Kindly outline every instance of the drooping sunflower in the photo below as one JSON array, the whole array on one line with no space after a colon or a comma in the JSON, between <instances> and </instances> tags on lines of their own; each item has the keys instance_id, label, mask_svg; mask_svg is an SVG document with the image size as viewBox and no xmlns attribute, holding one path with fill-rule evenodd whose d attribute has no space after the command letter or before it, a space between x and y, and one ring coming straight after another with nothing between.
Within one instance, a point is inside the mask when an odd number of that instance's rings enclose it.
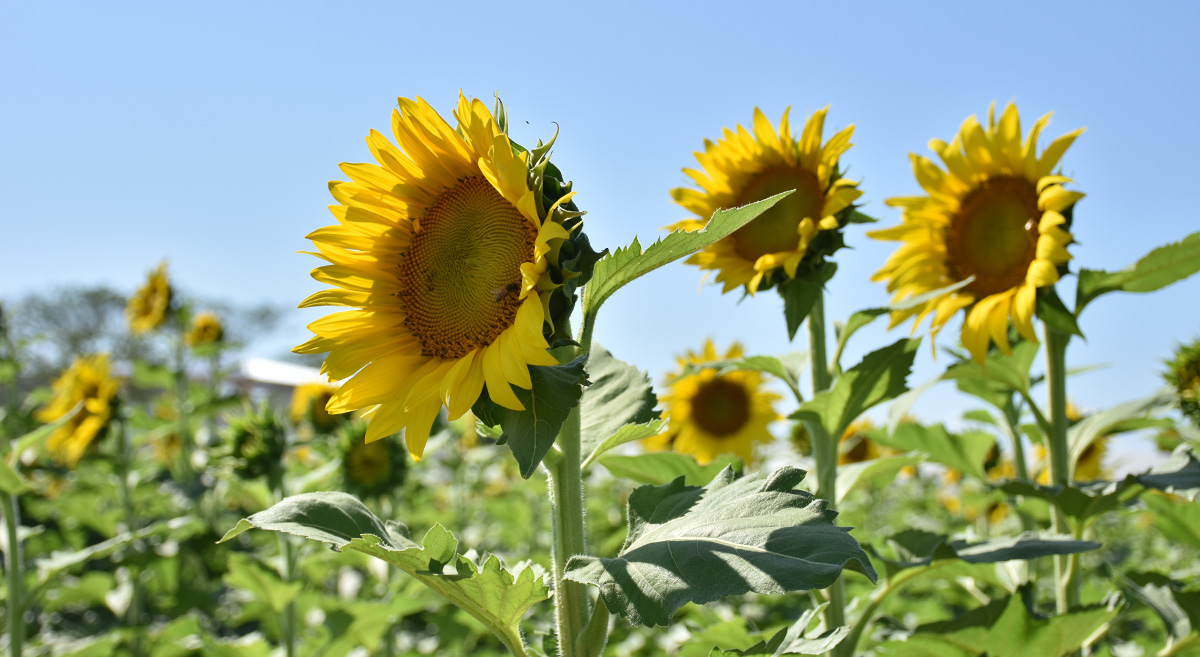
<instances>
[{"instance_id":1,"label":"drooping sunflower","mask_svg":"<svg viewBox=\"0 0 1200 657\"><path fill-rule=\"evenodd\" d=\"M438 411L445 405L452 420L462 416L480 397L485 385L491 402L512 410L525 410L511 387L531 388L529 367L558 364L548 350L561 322L570 315L574 287L590 277L590 266L578 263L587 247L570 189L547 158L551 142L528 151L509 140L502 105L493 115L481 101L460 96L453 127L422 99L400 99L391 126L399 148L375 130L366 139L378 164L342 164L342 170L352 182L331 182L330 191L339 204L330 207L338 223L308 234L326 265L312 271L315 280L335 286L308 297L300 307L327 305L355 308L327 316L308 326L317 335L294 350L299 353L328 353L321 370L333 380L347 379L326 407L333 414L362 408L370 423L365 440L372 441L403 429L410 452L419 460Z\"/></svg>"},{"instance_id":2,"label":"drooping sunflower","mask_svg":"<svg viewBox=\"0 0 1200 657\"><path fill-rule=\"evenodd\" d=\"M108 355L77 356L66 371L52 384L53 396L48 404L35 414L39 421L48 423L60 419L82 402L79 411L48 438L47 447L55 461L73 469L92 444L103 437L115 415L117 401L118 383L111 375Z\"/></svg>"},{"instance_id":3,"label":"drooping sunflower","mask_svg":"<svg viewBox=\"0 0 1200 657\"><path fill-rule=\"evenodd\" d=\"M224 331L219 316L214 312L207 311L196 314L193 318L190 326L184 337L186 344L192 347L199 347L220 343L224 338Z\"/></svg>"},{"instance_id":4,"label":"drooping sunflower","mask_svg":"<svg viewBox=\"0 0 1200 657\"><path fill-rule=\"evenodd\" d=\"M126 315L131 331L135 334L144 334L160 327L166 322L170 315L172 299L172 290L167 273L167 265L164 261L148 274L146 281L127 302Z\"/></svg>"},{"instance_id":5,"label":"drooping sunflower","mask_svg":"<svg viewBox=\"0 0 1200 657\"><path fill-rule=\"evenodd\" d=\"M743 285L749 294L796 278L807 255L810 266L820 265L819 259L843 246L839 228L845 224L852 202L862 195L855 182L841 177L838 160L851 147L852 125L842 130L822 145L822 135L827 108L819 110L808 119L798 140L790 131L789 109L784 112L778 131L757 107L754 112L753 133L739 124L735 130L726 129L717 143L705 139L705 151L694 153L702 170L683 169L702 189L676 188L670 192L675 201L698 216L669 225L668 229L701 230L717 210L742 206L790 190L794 192L732 235L688 258L687 263L718 272L715 280L723 285L723 293Z\"/></svg>"},{"instance_id":6,"label":"drooping sunflower","mask_svg":"<svg viewBox=\"0 0 1200 657\"><path fill-rule=\"evenodd\" d=\"M1164 374L1165 381L1175 390L1177 403L1182 413L1191 419L1196 426L1200 427L1200 338L1189 344L1182 344L1177 347L1174 359L1167 362L1168 369Z\"/></svg>"},{"instance_id":7,"label":"drooping sunflower","mask_svg":"<svg viewBox=\"0 0 1200 657\"><path fill-rule=\"evenodd\" d=\"M403 483L407 466L407 455L404 446L390 438L369 442L364 441L368 425L364 422L356 420L346 423L339 429L338 436L342 454L342 477L345 490L360 497L379 497L396 489Z\"/></svg>"},{"instance_id":8,"label":"drooping sunflower","mask_svg":"<svg viewBox=\"0 0 1200 657\"><path fill-rule=\"evenodd\" d=\"M705 368L693 374L683 375L687 367L743 356L743 347L735 342L722 357L709 339L700 353L689 351L677 360L681 369L676 374L667 394L661 397L669 423L668 431L644 442L647 448L653 450L670 450L693 455L700 464L711 462L721 454L732 453L748 463L753 460L753 445L758 442L770 442L773 438L768 429L769 424L781 418L772 405L782 397L765 389L763 377L759 372L743 371L721 373L711 368Z\"/></svg>"},{"instance_id":9,"label":"drooping sunflower","mask_svg":"<svg viewBox=\"0 0 1200 657\"><path fill-rule=\"evenodd\" d=\"M290 406L289 417L295 425L309 420L316 429L329 430L338 424L338 417L328 412L325 408L337 390L337 386L321 381L314 381L298 385L294 388Z\"/></svg>"},{"instance_id":10,"label":"drooping sunflower","mask_svg":"<svg viewBox=\"0 0 1200 657\"><path fill-rule=\"evenodd\" d=\"M1072 257L1066 248L1074 240L1069 231L1073 206L1084 194L1063 187L1072 181L1060 174L1058 166L1063 154L1084 129L1079 129L1056 139L1038 155L1037 142L1051 115L1042 116L1023 140L1017 108L1009 103L997 123L992 105L986 127L973 116L967 119L950 143L935 139L929 145L945 164L945 170L927 158L911 154L915 177L927 194L922 196L891 198L886 203L903 209L901 225L867 233L874 239L903 242L871 280L886 281L895 303L970 280L960 288L891 315L891 328L916 315L918 324L931 314L933 337L959 311L967 309L961 340L976 361L982 362L992 341L1006 354L1011 352L1007 334L1010 320L1022 337L1037 342L1032 322L1039 288L1055 285L1061 270Z\"/></svg>"}]
</instances>

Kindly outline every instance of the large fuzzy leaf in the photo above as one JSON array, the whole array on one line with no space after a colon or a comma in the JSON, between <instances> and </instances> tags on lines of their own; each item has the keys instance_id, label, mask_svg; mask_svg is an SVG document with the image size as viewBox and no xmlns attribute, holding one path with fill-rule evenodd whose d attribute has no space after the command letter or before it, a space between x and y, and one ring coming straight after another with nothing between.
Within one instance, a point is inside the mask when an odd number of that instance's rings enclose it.
<instances>
[{"instance_id":1,"label":"large fuzzy leaf","mask_svg":"<svg viewBox=\"0 0 1200 657\"><path fill-rule=\"evenodd\" d=\"M926 461L938 463L953 468L980 479L985 479L984 463L988 453L995 445L996 439L991 433L983 431L968 431L961 434L951 434L941 424L923 425L909 422L898 425L890 436L884 431L870 432L870 438L880 443L906 452L915 451L923 453Z\"/></svg>"},{"instance_id":2,"label":"large fuzzy leaf","mask_svg":"<svg viewBox=\"0 0 1200 657\"><path fill-rule=\"evenodd\" d=\"M627 425L645 425L660 417L656 409L658 402L647 373L614 357L602 347L594 346L589 356L586 369L590 385L584 390L580 404L582 453L590 461L603 452L618 446L622 442L610 440ZM620 439L625 442L632 439L624 435Z\"/></svg>"},{"instance_id":3,"label":"large fuzzy leaf","mask_svg":"<svg viewBox=\"0 0 1200 657\"><path fill-rule=\"evenodd\" d=\"M1092 541L1076 540L1068 536L1041 536L1034 534L1023 534L1019 536L998 538L972 543L921 530L906 530L887 538L894 556L885 556L872 549L874 556L885 564L889 577L905 569L927 566L936 561L947 559L956 559L974 564L995 563L1014 560L1025 560L1047 556L1072 554L1098 549L1100 544Z\"/></svg>"},{"instance_id":4,"label":"large fuzzy leaf","mask_svg":"<svg viewBox=\"0 0 1200 657\"><path fill-rule=\"evenodd\" d=\"M834 526L835 512L826 509L826 502L794 487L806 476L802 470L785 467L768 476L756 474L738 478L728 468L705 488L687 486L681 478L662 486L643 486L632 493L628 502L629 532L626 544L616 558L573 556L566 566L567 579L597 586L608 610L623 614L633 622L651 626L667 624L674 612L688 602L703 603L725 596L750 592L779 593L828 587L848 567L875 579L876 575L866 554L845 528Z\"/></svg>"},{"instance_id":5,"label":"large fuzzy leaf","mask_svg":"<svg viewBox=\"0 0 1200 657\"><path fill-rule=\"evenodd\" d=\"M1114 291L1137 292L1141 293L1155 291L1192 275L1200 270L1200 232L1190 234L1178 242L1156 248L1130 267L1116 272L1082 269L1079 273L1074 314L1079 315L1085 306L1100 295Z\"/></svg>"},{"instance_id":6,"label":"large fuzzy leaf","mask_svg":"<svg viewBox=\"0 0 1200 657\"><path fill-rule=\"evenodd\" d=\"M636 237L630 245L621 248L599 260L595 265L591 281L585 288L583 305L586 322L593 321L600 306L620 288L643 275L712 244L728 236L763 213L791 192L789 191L737 208L716 211L704 230L690 232L676 231L660 239L644 250Z\"/></svg>"},{"instance_id":7,"label":"large fuzzy leaf","mask_svg":"<svg viewBox=\"0 0 1200 657\"><path fill-rule=\"evenodd\" d=\"M303 494L287 498L270 508L242 520L221 539L223 543L252 528L281 532L330 544L337 550L351 549L382 559L411 575L480 621L515 653L523 655L519 621L534 604L548 598L549 594L542 577L535 574L531 568L524 568L515 573L505 569L494 555L476 562L459 554L457 539L439 524L428 531L420 545L384 524L357 499L345 493L328 492Z\"/></svg>"},{"instance_id":8,"label":"large fuzzy leaf","mask_svg":"<svg viewBox=\"0 0 1200 657\"><path fill-rule=\"evenodd\" d=\"M849 425L871 407L900 395L908 389L906 384L920 340L903 339L891 345L867 354L860 363L839 376L831 388L818 394L811 400L805 403L792 417L798 419L815 422L823 426L830 436L841 436Z\"/></svg>"}]
</instances>

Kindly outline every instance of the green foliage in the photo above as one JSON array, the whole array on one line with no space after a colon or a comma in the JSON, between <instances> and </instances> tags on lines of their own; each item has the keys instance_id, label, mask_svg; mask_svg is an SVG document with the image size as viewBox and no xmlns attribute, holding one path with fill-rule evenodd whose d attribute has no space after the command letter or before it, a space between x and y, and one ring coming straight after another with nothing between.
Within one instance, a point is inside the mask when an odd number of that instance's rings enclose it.
<instances>
[{"instance_id":1,"label":"green foliage","mask_svg":"<svg viewBox=\"0 0 1200 657\"><path fill-rule=\"evenodd\" d=\"M825 428L830 436L841 436L853 421L875 405L894 398L907 390L907 381L920 340L903 339L891 345L867 354L862 361L839 377L830 389L817 394L813 399L803 405L791 418L814 422Z\"/></svg>"},{"instance_id":2,"label":"green foliage","mask_svg":"<svg viewBox=\"0 0 1200 657\"><path fill-rule=\"evenodd\" d=\"M608 609L643 625L667 625L672 614L687 602L701 603L746 592L777 593L825 587L834 582L845 566L876 578L867 556L845 529L832 524L836 514L825 509L825 503L806 492L793 489L806 474L793 468L783 468L768 477L755 473L738 479L729 468L705 488L689 486L681 478L662 486L644 486L631 493L628 505L629 532L626 544L615 559L575 556L567 563L566 578L599 587L601 598Z\"/></svg>"},{"instance_id":3,"label":"green foliage","mask_svg":"<svg viewBox=\"0 0 1200 657\"><path fill-rule=\"evenodd\" d=\"M969 431L959 434L951 434L941 424L927 425L905 423L899 425L890 436L882 432L870 433L871 438L882 444L907 452L916 451L924 455L925 460L953 468L980 479L986 479L984 464L987 455L996 443L994 436L987 432Z\"/></svg>"},{"instance_id":4,"label":"green foliage","mask_svg":"<svg viewBox=\"0 0 1200 657\"><path fill-rule=\"evenodd\" d=\"M529 390L514 387L514 392L525 408L522 412L508 409L493 403L484 392L472 410L479 420L490 426L500 426L503 431L501 441L508 445L517 461L522 478L530 478L553 445L560 429L570 413L580 402L586 381L585 364L587 358L585 354L568 363L555 366L530 366L529 371L533 387Z\"/></svg>"},{"instance_id":5,"label":"green foliage","mask_svg":"<svg viewBox=\"0 0 1200 657\"><path fill-rule=\"evenodd\" d=\"M842 626L816 636L808 636L818 612L822 611L827 605L823 604L807 611L790 627L780 629L773 635L743 649L721 649L719 645L713 649L708 657L732 657L798 655L820 655L828 652L840 644L850 632L850 628Z\"/></svg>"},{"instance_id":6,"label":"green foliage","mask_svg":"<svg viewBox=\"0 0 1200 657\"><path fill-rule=\"evenodd\" d=\"M731 455L725 455L703 465L699 464L692 455L678 452L652 452L643 454L631 455L605 454L598 459L599 463L615 476L640 483L658 485L666 484L681 476L688 485L699 486L706 485L728 466L741 470L741 460Z\"/></svg>"},{"instance_id":7,"label":"green foliage","mask_svg":"<svg viewBox=\"0 0 1200 657\"><path fill-rule=\"evenodd\" d=\"M1079 273L1074 314L1078 316L1091 301L1104 294L1116 291L1145 293L1157 290L1184 279L1200 271L1200 232L1191 234L1179 241L1155 249L1126 269L1114 272L1099 270L1082 269Z\"/></svg>"},{"instance_id":8,"label":"green foliage","mask_svg":"<svg viewBox=\"0 0 1200 657\"><path fill-rule=\"evenodd\" d=\"M891 657L976 657L985 653L990 657L1060 657L1075 650L1094 632L1117 615L1117 610L1103 607L1092 607L1049 618L1042 618L1028 610L1019 595L1004 599L999 599L958 619L924 625L904 641L891 641L878 646L877 653Z\"/></svg>"},{"instance_id":9,"label":"green foliage","mask_svg":"<svg viewBox=\"0 0 1200 657\"><path fill-rule=\"evenodd\" d=\"M676 231L660 239L644 250L636 238L631 244L601 258L595 265L592 278L583 295L584 323L593 322L600 306L620 288L641 276L725 238L766 211L791 192L785 192L742 207L716 211L704 230L690 232Z\"/></svg>"},{"instance_id":10,"label":"green foliage","mask_svg":"<svg viewBox=\"0 0 1200 657\"><path fill-rule=\"evenodd\" d=\"M1063 334L1084 337L1083 333L1078 324L1075 313L1068 309L1057 293L1055 288L1051 286L1037 290L1036 315L1038 319L1042 320L1045 324Z\"/></svg>"},{"instance_id":11,"label":"green foliage","mask_svg":"<svg viewBox=\"0 0 1200 657\"><path fill-rule=\"evenodd\" d=\"M654 434L640 435L646 431L631 431L617 437L627 425L640 425L649 428L649 423L658 418L658 401L648 376L642 371L615 358L602 347L594 346L589 356L586 368L589 385L583 392L580 403L581 419L581 445L583 455L597 455L633 439L633 435L644 438Z\"/></svg>"},{"instance_id":12,"label":"green foliage","mask_svg":"<svg viewBox=\"0 0 1200 657\"><path fill-rule=\"evenodd\" d=\"M303 583L294 581L284 582L277 573L261 566L244 554L234 553L230 561L230 569L225 578L225 582L231 586L251 592L257 600L263 601L276 613L282 613L286 607L296 600L303 588Z\"/></svg>"},{"instance_id":13,"label":"green foliage","mask_svg":"<svg viewBox=\"0 0 1200 657\"><path fill-rule=\"evenodd\" d=\"M1074 554L1099 548L1100 544L1092 541L1076 540L1068 536L1041 536L1034 534L1023 534L1019 536L993 539L971 543L965 540L953 540L947 536L912 528L888 537L887 542L894 552L894 557L887 557L872 549L874 557L883 562L889 579L904 570L928 566L936 561L945 560L959 560L974 564L987 564L1015 560L1025 560L1054 555Z\"/></svg>"},{"instance_id":14,"label":"green foliage","mask_svg":"<svg viewBox=\"0 0 1200 657\"><path fill-rule=\"evenodd\" d=\"M1174 500L1168 496L1156 494L1142 496L1141 501L1153 512L1156 527L1175 541L1189 546L1200 551L1200 505L1191 502Z\"/></svg>"},{"instance_id":15,"label":"green foliage","mask_svg":"<svg viewBox=\"0 0 1200 657\"><path fill-rule=\"evenodd\" d=\"M903 454L899 454L877 458L862 462L847 464L839 467L837 477L837 497L835 501L838 506L843 502L850 491L860 484L864 484L878 479L892 478L905 467L918 465L926 460L925 455L919 452L909 452Z\"/></svg>"},{"instance_id":16,"label":"green foliage","mask_svg":"<svg viewBox=\"0 0 1200 657\"><path fill-rule=\"evenodd\" d=\"M396 526L389 528L358 500L344 493L312 493L290 497L267 510L243 519L220 540L226 542L253 527L297 536L330 544L336 549L350 549L381 559L411 575L481 622L514 652L523 645L519 624L522 617L533 605L550 597L541 577L528 567L519 569L516 574L502 567L497 557L491 556L478 563L460 554L457 540L439 524L428 531L420 545L405 537Z\"/></svg>"},{"instance_id":17,"label":"green foliage","mask_svg":"<svg viewBox=\"0 0 1200 657\"><path fill-rule=\"evenodd\" d=\"M778 290L784 304L784 313L789 339L793 339L800 326L808 316L822 292L826 283L833 277L837 269L836 262L823 262L807 275L798 275L793 279L779 285Z\"/></svg>"}]
</instances>

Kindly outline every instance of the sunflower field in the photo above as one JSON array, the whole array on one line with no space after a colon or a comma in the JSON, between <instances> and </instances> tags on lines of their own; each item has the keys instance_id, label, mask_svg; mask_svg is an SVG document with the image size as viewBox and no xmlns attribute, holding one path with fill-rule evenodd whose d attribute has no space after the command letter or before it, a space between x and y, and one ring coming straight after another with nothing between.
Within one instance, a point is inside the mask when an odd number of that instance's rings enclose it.
<instances>
[{"instance_id":1,"label":"sunflower field","mask_svg":"<svg viewBox=\"0 0 1200 657\"><path fill-rule=\"evenodd\" d=\"M5 308L0 325L0 374L3 384L4 641L10 655L248 656L401 655L687 655L1200 656L1200 341L1163 355L1163 384L1108 408L1078 409L1071 400L1071 346L1085 337L1090 307L1161 289L1200 271L1200 232L1104 270L1072 267L1085 186L1062 173L1081 129L1044 139L1050 116L1024 123L1015 104L993 106L910 160L921 195L886 199L901 221L891 226L863 212L864 182L847 176L854 127L826 130L827 109L773 121L762 112L704 144L672 198L691 215L648 245L594 246L571 180L550 159L557 135L530 145L513 140L505 105L462 95L448 116L420 98L399 98L388 131L367 134L371 162L340 165L346 179L330 183L333 223L310 231L318 290L298 305L334 309L310 324L311 338L293 349L322 363L288 385L258 386L232 369L239 346L227 337L222 316L180 292L163 262L126 301L127 332L161 347L147 356L77 353L68 368L42 383L25 370L38 342L13 327L23 308ZM676 369L659 382L599 345L594 327L604 303L634 281L678 260L749 304L777 292L784 309L778 323L798 350L776 355L749 352L742 343L679 346ZM896 244L873 278L892 294L891 304L830 318L824 301L848 242L865 238ZM956 424L923 421L911 411L920 397L942 381L972 406ZM1109 455L1134 434L1153 437L1160 452L1152 467L1117 473ZM846 350L876 320L897 328L911 321L910 336L866 348L856 363ZM925 357L938 363L935 379L915 381L914 364ZM1058 289L1073 277L1074 298Z\"/></svg>"}]
</instances>

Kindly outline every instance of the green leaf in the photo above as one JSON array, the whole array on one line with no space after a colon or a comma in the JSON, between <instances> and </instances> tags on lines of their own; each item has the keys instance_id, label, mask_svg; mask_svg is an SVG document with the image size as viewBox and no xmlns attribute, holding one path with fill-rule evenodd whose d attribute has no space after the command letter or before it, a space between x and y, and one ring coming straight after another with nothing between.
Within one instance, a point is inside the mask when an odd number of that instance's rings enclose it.
<instances>
[{"instance_id":1,"label":"green leaf","mask_svg":"<svg viewBox=\"0 0 1200 657\"><path fill-rule=\"evenodd\" d=\"M138 387L142 388L170 390L175 386L175 376L167 366L147 363L136 358L133 362L133 381Z\"/></svg>"},{"instance_id":2,"label":"green leaf","mask_svg":"<svg viewBox=\"0 0 1200 657\"><path fill-rule=\"evenodd\" d=\"M613 357L609 352L598 345L594 345L588 359L586 370L590 384L583 392L580 404L581 420L581 452L586 455L594 454L626 425L645 425L660 416L655 409L659 403L646 373ZM621 443L608 445L603 452Z\"/></svg>"},{"instance_id":3,"label":"green leaf","mask_svg":"<svg viewBox=\"0 0 1200 657\"><path fill-rule=\"evenodd\" d=\"M1053 286L1039 289L1037 296L1036 309L1036 316L1049 326L1062 333L1068 335L1084 336L1076 320L1076 314L1066 307Z\"/></svg>"},{"instance_id":4,"label":"green leaf","mask_svg":"<svg viewBox=\"0 0 1200 657\"><path fill-rule=\"evenodd\" d=\"M865 214L857 210L853 210L846 219L846 224L860 224L875 223L879 221L878 219Z\"/></svg>"},{"instance_id":5,"label":"green leaf","mask_svg":"<svg viewBox=\"0 0 1200 657\"><path fill-rule=\"evenodd\" d=\"M632 622L651 626L667 624L674 612L688 602L703 603L726 596L754 592L775 594L830 586L846 567L877 578L867 556L846 529L833 524L836 513L826 509L826 502L795 488L805 475L803 471L785 466L768 477L758 473L739 478L728 468L705 488L687 486L681 478L663 486L644 486L631 493L628 504L629 528L627 542L616 559L574 555L567 564L565 578L599 587L601 598L609 610L627 616Z\"/></svg>"},{"instance_id":6,"label":"green leaf","mask_svg":"<svg viewBox=\"0 0 1200 657\"><path fill-rule=\"evenodd\" d=\"M584 459L581 465L582 469L586 470L600 457L615 448L634 441L643 440L659 435L666 430L666 421L656 419L642 424L628 424L620 428L612 435L599 443Z\"/></svg>"},{"instance_id":7,"label":"green leaf","mask_svg":"<svg viewBox=\"0 0 1200 657\"><path fill-rule=\"evenodd\" d=\"M1136 481L1146 487L1179 495L1194 502L1200 492L1200 461L1189 446L1181 445L1162 463L1152 468L1146 473L1135 477Z\"/></svg>"},{"instance_id":8,"label":"green leaf","mask_svg":"<svg viewBox=\"0 0 1200 657\"><path fill-rule=\"evenodd\" d=\"M918 465L926 460L924 455L919 452L904 453L841 466L837 470L837 496L836 503L839 507L851 489L860 483L864 483L886 477L894 478L896 474L905 467Z\"/></svg>"},{"instance_id":9,"label":"green leaf","mask_svg":"<svg viewBox=\"0 0 1200 657\"><path fill-rule=\"evenodd\" d=\"M1138 573L1122 578L1125 588L1131 596L1151 608L1164 623L1168 634L1173 641L1179 641L1193 632L1193 622L1200 613L1200 594L1182 592L1167 578L1154 573L1146 574Z\"/></svg>"},{"instance_id":10,"label":"green leaf","mask_svg":"<svg viewBox=\"0 0 1200 657\"><path fill-rule=\"evenodd\" d=\"M1020 341L1012 346L1012 356L1006 355L998 350L989 353L983 366L971 359L967 359L948 368L942 378L955 381L960 390L977 397L997 408L1003 409L1010 400L1012 393L1028 394L1031 386L1030 369L1039 349L1039 344L1026 341Z\"/></svg>"},{"instance_id":11,"label":"green leaf","mask_svg":"<svg viewBox=\"0 0 1200 657\"><path fill-rule=\"evenodd\" d=\"M1093 300L1103 294L1114 291L1137 292L1141 293L1154 291L1186 278L1200 271L1200 232L1189 235L1180 241L1154 249L1129 268L1115 272L1084 269L1079 271L1075 309L1076 316Z\"/></svg>"},{"instance_id":12,"label":"green leaf","mask_svg":"<svg viewBox=\"0 0 1200 657\"><path fill-rule=\"evenodd\" d=\"M781 629L772 636L743 649L722 649L718 646L712 649L708 657L728 657L802 655L821 655L829 652L843 641L850 632L850 627L842 626L817 636L807 636L813 622L827 605L826 603L806 610L797 621L789 627Z\"/></svg>"},{"instance_id":13,"label":"green leaf","mask_svg":"<svg viewBox=\"0 0 1200 657\"><path fill-rule=\"evenodd\" d=\"M628 479L641 483L659 485L668 483L683 476L686 484L698 486L706 485L728 466L741 470L741 461L736 456L724 455L707 464L701 466L691 454L673 452L653 452L644 454L630 455L604 454L597 460L616 477Z\"/></svg>"},{"instance_id":14,"label":"green leaf","mask_svg":"<svg viewBox=\"0 0 1200 657\"><path fill-rule=\"evenodd\" d=\"M521 476L527 479L532 475L554 443L562 425L573 408L579 404L586 379L584 368L587 356L583 355L566 364L555 366L529 366L532 389L528 391L514 386L513 391L526 409L518 412L492 403L485 390L473 408L474 414L486 425L501 426L503 433L500 440L508 445L517 461Z\"/></svg>"},{"instance_id":15,"label":"green leaf","mask_svg":"<svg viewBox=\"0 0 1200 657\"><path fill-rule=\"evenodd\" d=\"M961 434L950 434L941 424L925 425L910 422L898 425L891 435L880 432L869 433L872 440L905 452L916 451L922 453L926 460L951 467L982 480L986 478L984 462L988 453L995 444L995 437L987 431L968 431Z\"/></svg>"},{"instance_id":16,"label":"green leaf","mask_svg":"<svg viewBox=\"0 0 1200 657\"><path fill-rule=\"evenodd\" d=\"M1043 619L1029 613L1019 595L1001 599L953 620L923 625L903 641L887 641L876 648L876 654L889 657L976 657L985 654L989 657L1060 657L1078 649L1093 633L1115 618L1119 610L1100 607L1090 607L1054 617Z\"/></svg>"},{"instance_id":17,"label":"green leaf","mask_svg":"<svg viewBox=\"0 0 1200 657\"><path fill-rule=\"evenodd\" d=\"M244 519L221 540L226 542L251 527L290 534L331 544L337 550L352 549L383 560L403 570L481 622L516 654L524 654L519 621L533 605L548 598L549 592L541 576L528 567L513 573L503 567L493 554L478 563L458 554L458 541L440 525L434 525L419 545L401 534L391 531L358 500L348 494L330 492L297 495L285 499L271 508Z\"/></svg>"},{"instance_id":18,"label":"green leaf","mask_svg":"<svg viewBox=\"0 0 1200 657\"><path fill-rule=\"evenodd\" d=\"M894 551L896 557L887 557L872 549L875 558L885 563L889 578L904 569L927 566L936 561L954 559L974 564L986 564L1017 560L1025 560L1048 556L1081 553L1099 548L1102 544L1091 541L1076 540L1069 536L1041 535L1027 533L1014 537L1003 537L972 543L962 540L953 540L946 536L910 528L886 539Z\"/></svg>"},{"instance_id":19,"label":"green leaf","mask_svg":"<svg viewBox=\"0 0 1200 657\"><path fill-rule=\"evenodd\" d=\"M30 488L22 476L15 471L5 459L0 459L0 491L8 495L15 495L24 492Z\"/></svg>"},{"instance_id":20,"label":"green leaf","mask_svg":"<svg viewBox=\"0 0 1200 657\"><path fill-rule=\"evenodd\" d=\"M264 603L275 613L280 613L299 596L304 586L302 582L284 582L276 572L264 568L245 554L235 552L230 555L229 563L229 571L224 578L225 584L245 590L253 594L256 600Z\"/></svg>"},{"instance_id":21,"label":"green leaf","mask_svg":"<svg viewBox=\"0 0 1200 657\"><path fill-rule=\"evenodd\" d=\"M835 262L825 262L810 276L800 276L778 286L779 293L784 303L784 313L789 339L794 339L796 333L811 311L816 301L820 297L825 285L833 276L836 272L837 266Z\"/></svg>"},{"instance_id":22,"label":"green leaf","mask_svg":"<svg viewBox=\"0 0 1200 657\"><path fill-rule=\"evenodd\" d=\"M636 238L629 246L620 248L595 263L591 282L585 287L583 304L585 319L594 318L600 306L620 288L643 275L723 239L762 214L791 192L788 191L742 207L716 211L703 230L691 232L676 231L658 240L644 251Z\"/></svg>"},{"instance_id":23,"label":"green leaf","mask_svg":"<svg viewBox=\"0 0 1200 657\"><path fill-rule=\"evenodd\" d=\"M738 371L754 371L770 374L782 380L798 396L799 382L808 359L808 353L796 351L779 356L755 355L732 359L711 361L700 363L689 363L675 379L676 380L693 375L702 370L712 369L721 374Z\"/></svg>"},{"instance_id":24,"label":"green leaf","mask_svg":"<svg viewBox=\"0 0 1200 657\"><path fill-rule=\"evenodd\" d=\"M1116 433L1121 430L1130 430L1141 428L1136 424L1131 425L1130 421L1147 419L1148 416L1169 411L1173 407L1174 395L1170 389L1164 389L1145 398L1123 403L1088 415L1068 429L1068 441L1070 452L1070 464L1076 463L1088 448L1098 439Z\"/></svg>"},{"instance_id":25,"label":"green leaf","mask_svg":"<svg viewBox=\"0 0 1200 657\"><path fill-rule=\"evenodd\" d=\"M1153 494L1144 496L1140 499L1154 515L1155 526L1166 535L1178 542L1189 544L1196 549L1200 549L1200 505L1191 502L1181 501L1176 501L1164 495Z\"/></svg>"},{"instance_id":26,"label":"green leaf","mask_svg":"<svg viewBox=\"0 0 1200 657\"><path fill-rule=\"evenodd\" d=\"M72 409L55 420L23 435L13 442L10 456L14 458L31 447L42 445L50 435L72 420L83 407L82 401Z\"/></svg>"},{"instance_id":27,"label":"green leaf","mask_svg":"<svg viewBox=\"0 0 1200 657\"><path fill-rule=\"evenodd\" d=\"M173 519L157 522L133 532L125 532L112 538L79 550L53 552L48 556L34 561L33 566L37 569L39 585L43 585L50 582L62 572L76 565L98 558L106 557L118 549L136 541L159 535L169 535L181 540L196 534L204 528L203 520L189 516L182 516Z\"/></svg>"},{"instance_id":28,"label":"green leaf","mask_svg":"<svg viewBox=\"0 0 1200 657\"><path fill-rule=\"evenodd\" d=\"M906 380L911 370L916 351L920 343L919 339L903 339L891 345L867 354L862 361L839 377L830 389L818 394L802 406L791 418L815 422L823 426L830 436L841 436L849 425L871 407L900 395L907 390Z\"/></svg>"}]
</instances>

